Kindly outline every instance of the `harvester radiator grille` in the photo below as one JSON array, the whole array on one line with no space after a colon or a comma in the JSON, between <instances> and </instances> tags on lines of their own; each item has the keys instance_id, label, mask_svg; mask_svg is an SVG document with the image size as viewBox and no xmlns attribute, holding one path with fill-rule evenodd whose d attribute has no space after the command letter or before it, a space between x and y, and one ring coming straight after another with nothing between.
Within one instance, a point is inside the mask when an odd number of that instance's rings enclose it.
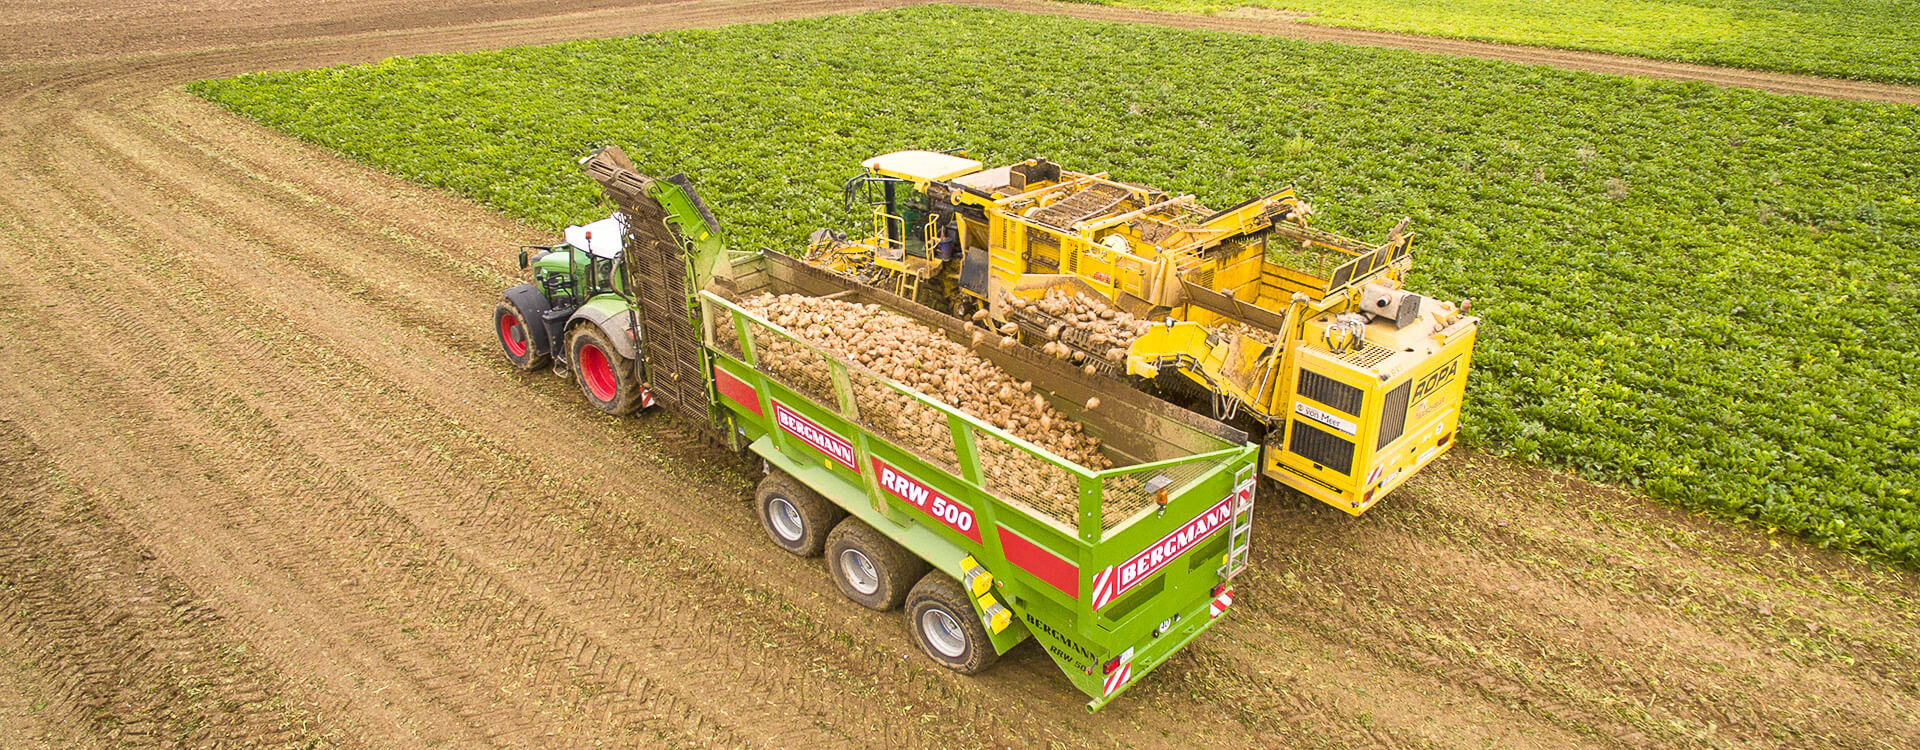
<instances>
[{"instance_id":1,"label":"harvester radiator grille","mask_svg":"<svg viewBox=\"0 0 1920 750\"><path fill-rule=\"evenodd\" d=\"M1401 436L1404 432L1406 413L1409 402L1412 382L1408 381L1389 392L1385 397L1376 449L1383 448Z\"/></svg>"},{"instance_id":2,"label":"harvester radiator grille","mask_svg":"<svg viewBox=\"0 0 1920 750\"><path fill-rule=\"evenodd\" d=\"M1307 370L1301 370L1297 390L1298 394L1351 415L1359 415L1364 393L1360 389L1315 372Z\"/></svg>"},{"instance_id":3,"label":"harvester radiator grille","mask_svg":"<svg viewBox=\"0 0 1920 750\"><path fill-rule=\"evenodd\" d=\"M1354 446L1352 442L1305 422L1294 420L1292 426L1288 448L1292 452L1343 474L1351 474Z\"/></svg>"},{"instance_id":4,"label":"harvester radiator grille","mask_svg":"<svg viewBox=\"0 0 1920 750\"><path fill-rule=\"evenodd\" d=\"M1358 367L1373 367L1380 364L1392 356L1396 350L1389 347L1367 345L1357 350L1346 353L1340 357L1341 361Z\"/></svg>"}]
</instances>

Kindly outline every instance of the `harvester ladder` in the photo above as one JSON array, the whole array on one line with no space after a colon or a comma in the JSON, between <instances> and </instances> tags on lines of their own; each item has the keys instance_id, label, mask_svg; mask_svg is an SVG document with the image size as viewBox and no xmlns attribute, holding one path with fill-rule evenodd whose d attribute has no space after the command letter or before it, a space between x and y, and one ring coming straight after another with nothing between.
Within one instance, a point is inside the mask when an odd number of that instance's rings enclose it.
<instances>
[{"instance_id":1,"label":"harvester ladder","mask_svg":"<svg viewBox=\"0 0 1920 750\"><path fill-rule=\"evenodd\" d=\"M898 296L910 301L915 301L918 292L920 279L918 275L904 271L899 273L894 292Z\"/></svg>"},{"instance_id":2,"label":"harvester ladder","mask_svg":"<svg viewBox=\"0 0 1920 750\"><path fill-rule=\"evenodd\" d=\"M1246 568L1250 562L1251 537L1254 502L1254 492L1249 490L1243 498L1239 489L1253 481L1254 464L1239 469L1235 476L1232 512L1229 528L1227 557L1220 571L1224 579L1231 580Z\"/></svg>"}]
</instances>

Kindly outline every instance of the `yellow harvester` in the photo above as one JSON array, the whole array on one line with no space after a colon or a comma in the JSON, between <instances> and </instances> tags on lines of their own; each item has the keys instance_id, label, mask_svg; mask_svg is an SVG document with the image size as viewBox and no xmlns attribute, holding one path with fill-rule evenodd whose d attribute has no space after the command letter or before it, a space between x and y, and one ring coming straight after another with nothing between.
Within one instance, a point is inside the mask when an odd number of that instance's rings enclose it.
<instances>
[{"instance_id":1,"label":"yellow harvester","mask_svg":"<svg viewBox=\"0 0 1920 750\"><path fill-rule=\"evenodd\" d=\"M1101 374L1117 377L1264 436L1263 474L1356 516L1452 446L1479 319L1465 314L1467 307L1418 295L1402 288L1411 260L1405 220L1376 246L1308 227L1312 207L1287 188L1216 211L1186 196L1065 169L1042 158L986 170L981 162L948 152L902 151L867 159L864 173L847 183L847 197L873 206L873 234L855 242L816 232L809 261L959 316L968 316ZM1098 300L1102 319L1062 311L1060 299ZM1113 318L1129 321L1126 336L1111 336ZM1102 324L1094 335L1076 319Z\"/></svg>"}]
</instances>

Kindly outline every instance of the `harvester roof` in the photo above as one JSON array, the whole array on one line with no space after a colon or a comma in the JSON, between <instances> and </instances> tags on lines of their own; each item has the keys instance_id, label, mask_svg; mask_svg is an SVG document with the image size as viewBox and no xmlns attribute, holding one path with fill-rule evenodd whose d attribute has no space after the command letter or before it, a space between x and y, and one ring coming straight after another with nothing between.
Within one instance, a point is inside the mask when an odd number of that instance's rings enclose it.
<instances>
[{"instance_id":1,"label":"harvester roof","mask_svg":"<svg viewBox=\"0 0 1920 750\"><path fill-rule=\"evenodd\" d=\"M906 150L873 157L862 162L863 167L881 175L900 178L918 183L947 180L980 170L983 165L980 161L945 153L919 150Z\"/></svg>"}]
</instances>

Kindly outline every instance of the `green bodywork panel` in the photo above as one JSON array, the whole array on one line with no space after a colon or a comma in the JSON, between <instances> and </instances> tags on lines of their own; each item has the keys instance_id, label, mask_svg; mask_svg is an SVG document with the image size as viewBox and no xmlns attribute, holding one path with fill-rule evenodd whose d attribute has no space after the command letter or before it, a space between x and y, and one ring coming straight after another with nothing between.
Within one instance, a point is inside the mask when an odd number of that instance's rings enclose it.
<instances>
[{"instance_id":1,"label":"green bodywork panel","mask_svg":"<svg viewBox=\"0 0 1920 750\"><path fill-rule=\"evenodd\" d=\"M755 342L788 334L714 294L702 293L708 349L714 365L715 400L754 451L946 573L960 579L959 559L971 555L994 576L993 597L1012 611L1015 621L994 642L1000 651L1033 636L1096 709L1126 689L1105 690L1102 665L1114 657L1128 656L1130 686L1215 622L1208 612L1226 545L1225 527L1215 527L1138 577L1130 591L1092 606L1095 577L1156 548L1204 515L1212 517L1235 489L1251 481L1257 445L1223 441L1204 453L1098 472L1071 465L1083 488L1083 506L1097 512L1105 483L1132 472L1189 470L1161 513L1147 512L1104 529L1098 521L1072 528L993 495L978 463L978 443L993 440L1058 461L1025 442L905 388L896 389L948 413L960 466L957 471L898 447L865 426L849 396L847 364L824 354L834 374L833 397L803 392L753 367ZM925 497L966 508L971 521L964 529L928 510ZM922 495L918 506L884 483L903 474ZM727 346L715 343L715 331L730 330Z\"/></svg>"},{"instance_id":2,"label":"green bodywork panel","mask_svg":"<svg viewBox=\"0 0 1920 750\"><path fill-rule=\"evenodd\" d=\"M670 178L665 180L655 180L647 191L669 214L669 221L688 245L687 254L691 272L687 286L690 291L704 289L716 276L727 273L727 257L724 238L718 223L693 191L690 184L681 179Z\"/></svg>"},{"instance_id":3,"label":"green bodywork panel","mask_svg":"<svg viewBox=\"0 0 1920 750\"><path fill-rule=\"evenodd\" d=\"M605 317L615 317L634 309L634 304L617 294L601 294L592 298L576 312L576 316L590 309L601 314Z\"/></svg>"}]
</instances>

